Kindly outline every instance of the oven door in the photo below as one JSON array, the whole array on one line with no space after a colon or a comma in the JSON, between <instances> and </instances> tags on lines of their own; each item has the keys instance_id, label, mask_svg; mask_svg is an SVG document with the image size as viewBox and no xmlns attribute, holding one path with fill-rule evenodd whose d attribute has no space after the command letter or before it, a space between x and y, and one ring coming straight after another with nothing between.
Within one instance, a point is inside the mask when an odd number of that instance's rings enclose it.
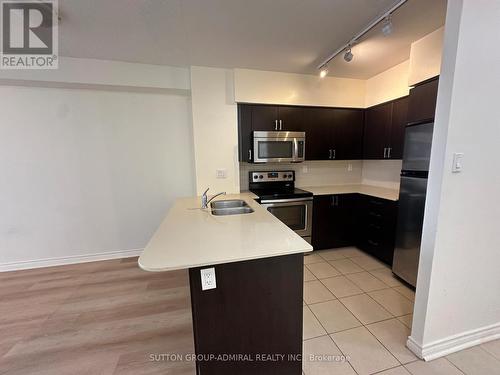
<instances>
[{"instance_id":1,"label":"oven door","mask_svg":"<svg viewBox=\"0 0 500 375\"><path fill-rule=\"evenodd\" d=\"M275 162L300 162L304 161L305 141L305 134L301 132L269 132L255 131L253 139L253 151L254 157L253 161L256 163Z\"/></svg>"},{"instance_id":2,"label":"oven door","mask_svg":"<svg viewBox=\"0 0 500 375\"><path fill-rule=\"evenodd\" d=\"M312 214L313 202L312 198L305 199L301 198L296 199L276 200L267 200L261 201L261 205L265 207L266 209L299 235L303 237L311 236L312 230Z\"/></svg>"}]
</instances>

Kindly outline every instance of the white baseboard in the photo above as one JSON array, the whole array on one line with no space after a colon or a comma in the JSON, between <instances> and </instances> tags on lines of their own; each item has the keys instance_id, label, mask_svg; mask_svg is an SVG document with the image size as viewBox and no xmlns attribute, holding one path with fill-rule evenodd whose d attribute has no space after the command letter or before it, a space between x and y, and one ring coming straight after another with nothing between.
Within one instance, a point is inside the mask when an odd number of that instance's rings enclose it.
<instances>
[{"instance_id":1,"label":"white baseboard","mask_svg":"<svg viewBox=\"0 0 500 375\"><path fill-rule=\"evenodd\" d=\"M418 357L427 361L433 360L447 355L465 349L500 338L500 322L492 325L473 330L472 330L430 343L422 346L419 344L410 336L407 341L407 347Z\"/></svg>"},{"instance_id":2,"label":"white baseboard","mask_svg":"<svg viewBox=\"0 0 500 375\"><path fill-rule=\"evenodd\" d=\"M0 263L0 272L47 267L71 264L105 260L138 256L142 253L143 249L133 249L127 250L115 251L91 254L74 256L42 259L38 260L4 263Z\"/></svg>"}]
</instances>

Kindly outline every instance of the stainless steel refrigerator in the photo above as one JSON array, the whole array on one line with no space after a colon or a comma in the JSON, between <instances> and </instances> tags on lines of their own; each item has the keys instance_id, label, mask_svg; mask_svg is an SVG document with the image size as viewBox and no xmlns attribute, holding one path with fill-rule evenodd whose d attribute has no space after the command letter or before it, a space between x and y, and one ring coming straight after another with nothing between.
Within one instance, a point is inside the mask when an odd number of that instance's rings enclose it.
<instances>
[{"instance_id":1,"label":"stainless steel refrigerator","mask_svg":"<svg viewBox=\"0 0 500 375\"><path fill-rule=\"evenodd\" d=\"M393 261L393 272L411 285L416 286L424 212L431 146L433 127L433 123L424 123L422 124L408 126L405 131L405 137L400 189L398 214L395 249Z\"/></svg>"}]
</instances>

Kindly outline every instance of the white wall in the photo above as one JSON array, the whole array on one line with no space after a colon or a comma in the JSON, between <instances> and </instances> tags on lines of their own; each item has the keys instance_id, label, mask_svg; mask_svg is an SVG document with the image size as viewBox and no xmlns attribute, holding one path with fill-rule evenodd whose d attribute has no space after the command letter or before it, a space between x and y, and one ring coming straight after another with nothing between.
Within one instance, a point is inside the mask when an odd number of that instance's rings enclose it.
<instances>
[{"instance_id":1,"label":"white wall","mask_svg":"<svg viewBox=\"0 0 500 375\"><path fill-rule=\"evenodd\" d=\"M189 70L185 68L145 64L141 64L103 60L60 57L58 70L0 70L0 84L10 84L8 83L31 85L35 84L39 87L43 82L53 86L75 87L79 85L86 87L94 85L110 87L110 88L125 87L131 90L167 90L180 94L189 94L190 87L189 76Z\"/></svg>"},{"instance_id":2,"label":"white wall","mask_svg":"<svg viewBox=\"0 0 500 375\"><path fill-rule=\"evenodd\" d=\"M197 193L199 196L209 186L211 195L221 191L229 193L239 193L238 142L237 106L234 100L234 93L233 74L232 70L202 67L191 67L192 108L193 130L194 137ZM227 174L227 178L216 178L216 169L224 169Z\"/></svg>"},{"instance_id":3,"label":"white wall","mask_svg":"<svg viewBox=\"0 0 500 375\"><path fill-rule=\"evenodd\" d=\"M194 168L190 112L190 98L184 95L118 92L114 91L0 86L0 110L2 117L0 124L0 168L2 175L0 186L0 270L16 269L136 254L146 244L175 197L194 195Z\"/></svg>"},{"instance_id":4,"label":"white wall","mask_svg":"<svg viewBox=\"0 0 500 375\"><path fill-rule=\"evenodd\" d=\"M443 44L443 40L444 28L442 27L427 35L419 40L412 43L410 51L410 62L408 84L412 86L418 83L439 75L441 68L441 64Z\"/></svg>"},{"instance_id":5,"label":"white wall","mask_svg":"<svg viewBox=\"0 0 500 375\"><path fill-rule=\"evenodd\" d=\"M309 75L242 69L234 69L235 87L235 98L236 102L278 104L309 105L364 108L365 80L330 77L321 78L317 75Z\"/></svg>"},{"instance_id":6,"label":"white wall","mask_svg":"<svg viewBox=\"0 0 500 375\"><path fill-rule=\"evenodd\" d=\"M408 82L410 61L408 60L366 80L365 101L365 107L369 107L401 97L405 96L409 94L409 87Z\"/></svg>"},{"instance_id":7,"label":"white wall","mask_svg":"<svg viewBox=\"0 0 500 375\"><path fill-rule=\"evenodd\" d=\"M500 15L500 3L488 0L456 0L448 2L448 11L444 42L443 63L440 80L421 253L417 286L414 321L409 346L422 357L430 359L485 341L500 337L500 239L498 232L500 225L500 175L494 167L498 159L498 141L500 137L498 95L497 89L500 84L500 51L496 47L500 42L498 30ZM450 171L454 152L465 152L463 172L455 174Z\"/></svg>"}]
</instances>

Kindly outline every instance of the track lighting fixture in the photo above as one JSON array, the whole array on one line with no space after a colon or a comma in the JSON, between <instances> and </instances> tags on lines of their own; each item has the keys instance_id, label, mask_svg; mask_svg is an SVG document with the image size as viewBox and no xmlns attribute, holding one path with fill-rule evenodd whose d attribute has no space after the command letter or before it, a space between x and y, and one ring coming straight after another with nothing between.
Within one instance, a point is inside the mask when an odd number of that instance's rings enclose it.
<instances>
[{"instance_id":1,"label":"track lighting fixture","mask_svg":"<svg viewBox=\"0 0 500 375\"><path fill-rule=\"evenodd\" d=\"M361 31L352 38L344 45L336 50L319 65L317 69L320 70L320 76L323 77L328 74L326 67L335 57L344 52L344 60L348 62L352 61L353 57L351 49L352 45L359 42L363 36L375 27L380 25L381 21L383 23L381 32L386 36L392 33L393 29L392 18L392 14L409 0L399 0L391 7L386 10L383 14L376 18ZM326 70L326 72L322 71Z\"/></svg>"},{"instance_id":2,"label":"track lighting fixture","mask_svg":"<svg viewBox=\"0 0 500 375\"><path fill-rule=\"evenodd\" d=\"M381 28L383 34L386 36L390 35L392 32L393 30L392 17L390 14L384 19L383 23L382 30Z\"/></svg>"},{"instance_id":3,"label":"track lighting fixture","mask_svg":"<svg viewBox=\"0 0 500 375\"><path fill-rule=\"evenodd\" d=\"M319 76L320 74L320 78L323 78L327 76L328 72L328 70L326 66L324 67L320 70Z\"/></svg>"},{"instance_id":4,"label":"track lighting fixture","mask_svg":"<svg viewBox=\"0 0 500 375\"><path fill-rule=\"evenodd\" d=\"M346 50L345 54L344 55L344 60L347 62L351 62L353 58L353 54L351 50L351 46L349 45Z\"/></svg>"}]
</instances>

